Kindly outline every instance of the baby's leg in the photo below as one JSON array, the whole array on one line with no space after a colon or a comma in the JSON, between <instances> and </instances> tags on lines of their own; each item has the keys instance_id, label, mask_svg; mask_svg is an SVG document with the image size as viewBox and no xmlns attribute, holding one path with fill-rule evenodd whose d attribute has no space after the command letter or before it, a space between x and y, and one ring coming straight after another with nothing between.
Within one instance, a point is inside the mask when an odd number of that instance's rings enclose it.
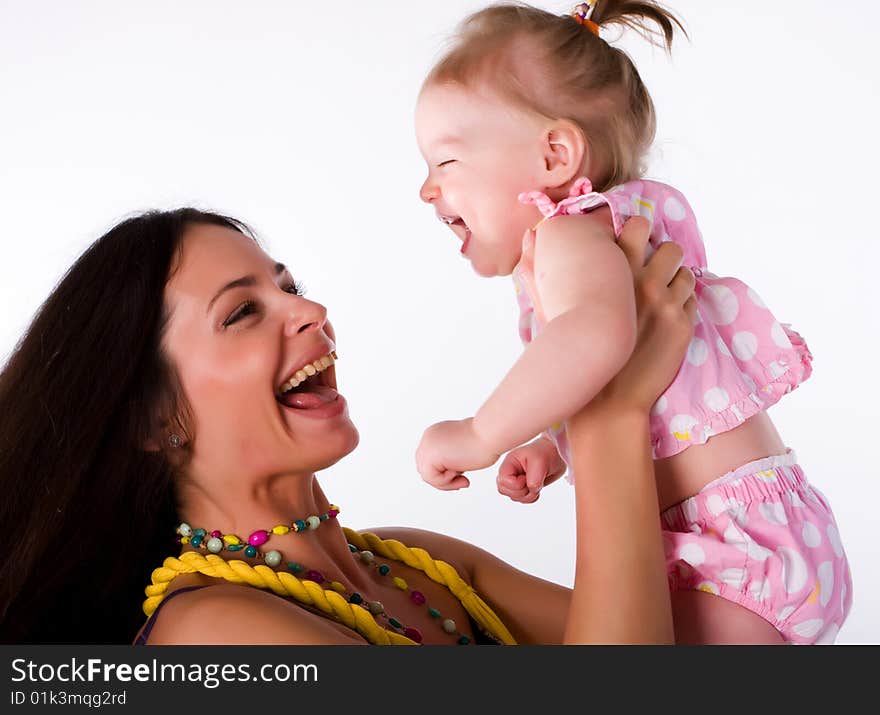
<instances>
[{"instance_id":1,"label":"baby's leg","mask_svg":"<svg viewBox=\"0 0 880 715\"><path fill-rule=\"evenodd\" d=\"M829 506L820 493L809 485L792 453L750 463L711 483L696 495L663 512L664 537L677 642L713 644L832 643L850 610L852 596L849 568Z\"/></svg>"},{"instance_id":2,"label":"baby's leg","mask_svg":"<svg viewBox=\"0 0 880 715\"><path fill-rule=\"evenodd\" d=\"M775 645L785 645L786 641L777 629L763 618L747 608L708 592L692 591L673 591L671 597L676 644L685 645L712 644L725 645L745 645L752 644Z\"/></svg>"}]
</instances>

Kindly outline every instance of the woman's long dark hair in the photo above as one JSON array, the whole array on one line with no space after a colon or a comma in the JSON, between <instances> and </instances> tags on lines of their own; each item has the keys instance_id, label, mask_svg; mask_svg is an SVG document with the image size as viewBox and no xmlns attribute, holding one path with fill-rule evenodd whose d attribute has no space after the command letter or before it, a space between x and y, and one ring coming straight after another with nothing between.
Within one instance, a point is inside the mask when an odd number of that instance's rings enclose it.
<instances>
[{"instance_id":1,"label":"woman's long dark hair","mask_svg":"<svg viewBox=\"0 0 880 715\"><path fill-rule=\"evenodd\" d=\"M241 222L219 215L186 208L167 212L150 212L122 221L85 251L50 294L0 374L0 633L0 642L55 643L129 643L144 620L140 607L151 570L174 551L175 510L172 485L176 464L163 446L171 432L189 433L187 409L173 370L159 347L166 319L163 292L179 254L185 229L196 224L220 225L253 236ZM159 449L147 449L152 439Z\"/></svg>"}]
</instances>

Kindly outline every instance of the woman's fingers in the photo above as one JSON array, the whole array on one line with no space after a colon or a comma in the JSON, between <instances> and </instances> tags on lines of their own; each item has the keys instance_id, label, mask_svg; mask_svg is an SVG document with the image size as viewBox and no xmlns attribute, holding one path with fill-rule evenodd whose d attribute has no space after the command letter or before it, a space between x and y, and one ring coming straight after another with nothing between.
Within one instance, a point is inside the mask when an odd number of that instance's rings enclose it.
<instances>
[{"instance_id":1,"label":"woman's fingers","mask_svg":"<svg viewBox=\"0 0 880 715\"><path fill-rule=\"evenodd\" d=\"M618 239L618 245L624 253L630 266L631 270L634 274L641 270L645 263L646 253L651 227L651 222L642 217L633 217L626 222Z\"/></svg>"},{"instance_id":2,"label":"woman's fingers","mask_svg":"<svg viewBox=\"0 0 880 715\"><path fill-rule=\"evenodd\" d=\"M645 268L647 280L654 281L663 286L669 285L673 280L683 261L683 250L676 244L669 241L660 245Z\"/></svg>"},{"instance_id":3,"label":"woman's fingers","mask_svg":"<svg viewBox=\"0 0 880 715\"><path fill-rule=\"evenodd\" d=\"M697 305L695 296L691 294L685 303L684 308L685 312L689 319L692 326L696 318L697 312Z\"/></svg>"},{"instance_id":4,"label":"woman's fingers","mask_svg":"<svg viewBox=\"0 0 880 715\"><path fill-rule=\"evenodd\" d=\"M686 267L680 267L669 284L671 297L675 301L677 305L684 305L688 298L692 296L696 284L694 275L692 271Z\"/></svg>"}]
</instances>

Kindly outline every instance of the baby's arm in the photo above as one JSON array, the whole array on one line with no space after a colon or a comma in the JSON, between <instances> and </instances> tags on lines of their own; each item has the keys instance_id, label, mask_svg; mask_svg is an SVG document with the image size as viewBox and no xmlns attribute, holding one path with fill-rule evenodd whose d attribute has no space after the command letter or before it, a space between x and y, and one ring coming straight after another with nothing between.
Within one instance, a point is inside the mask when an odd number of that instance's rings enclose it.
<instances>
[{"instance_id":1,"label":"baby's arm","mask_svg":"<svg viewBox=\"0 0 880 715\"><path fill-rule=\"evenodd\" d=\"M539 226L535 246L534 269L535 285L547 323L474 417L474 431L491 452L502 453L524 443L546 428L569 417L589 402L616 374L629 358L635 344L636 319L632 277L626 258L615 242L608 209L601 209L588 215L560 216Z\"/></svg>"}]
</instances>

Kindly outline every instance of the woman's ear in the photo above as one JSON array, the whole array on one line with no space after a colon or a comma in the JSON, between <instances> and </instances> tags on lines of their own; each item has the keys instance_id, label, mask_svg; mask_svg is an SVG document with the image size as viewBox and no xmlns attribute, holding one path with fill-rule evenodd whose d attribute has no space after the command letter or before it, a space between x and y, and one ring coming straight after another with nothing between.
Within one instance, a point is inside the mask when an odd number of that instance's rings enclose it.
<instances>
[{"instance_id":1,"label":"woman's ear","mask_svg":"<svg viewBox=\"0 0 880 715\"><path fill-rule=\"evenodd\" d=\"M141 449L146 452L158 453L163 452L167 454L177 451L188 443L187 433L184 429L179 418L171 420L163 420L162 424L154 428L141 442Z\"/></svg>"},{"instance_id":2,"label":"woman's ear","mask_svg":"<svg viewBox=\"0 0 880 715\"><path fill-rule=\"evenodd\" d=\"M587 163L588 145L583 131L575 122L565 119L555 120L545 131L543 142L545 185L549 188L556 188L565 185L582 175L582 169Z\"/></svg>"}]
</instances>

